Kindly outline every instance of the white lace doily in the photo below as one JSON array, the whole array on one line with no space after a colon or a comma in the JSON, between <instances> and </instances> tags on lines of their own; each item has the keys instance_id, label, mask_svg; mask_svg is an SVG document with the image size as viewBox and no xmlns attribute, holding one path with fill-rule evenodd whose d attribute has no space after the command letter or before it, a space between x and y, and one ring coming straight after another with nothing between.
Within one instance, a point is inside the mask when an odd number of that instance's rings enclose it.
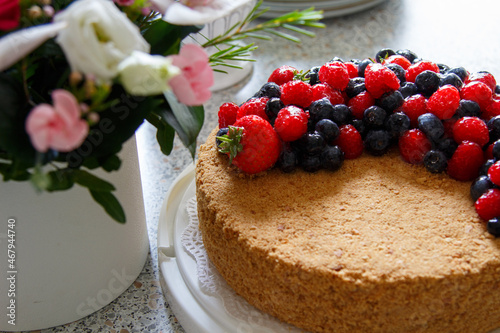
<instances>
[{"instance_id":1,"label":"white lace doily","mask_svg":"<svg viewBox=\"0 0 500 333\"><path fill-rule=\"evenodd\" d=\"M186 207L189 218L189 224L183 232L181 239L181 244L188 253L194 257L197 267L197 274L201 291L207 295L214 297L218 297L222 300L226 313L243 323L238 329L238 333L249 333L260 332L279 333L283 332L292 333L304 332L293 326L286 324L271 316L255 308L240 296L229 286L218 272L212 262L209 260L203 244L201 234L198 227L198 218L197 213L196 198L192 198L187 202Z\"/></svg>"}]
</instances>

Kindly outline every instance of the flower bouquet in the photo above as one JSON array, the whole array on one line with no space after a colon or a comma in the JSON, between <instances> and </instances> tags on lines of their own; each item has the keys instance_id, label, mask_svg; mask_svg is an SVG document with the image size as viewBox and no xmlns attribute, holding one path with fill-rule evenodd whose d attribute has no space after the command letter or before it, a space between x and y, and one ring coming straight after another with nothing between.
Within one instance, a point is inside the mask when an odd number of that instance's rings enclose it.
<instances>
[{"instance_id":1,"label":"flower bouquet","mask_svg":"<svg viewBox=\"0 0 500 333\"><path fill-rule=\"evenodd\" d=\"M210 98L214 71L223 71L224 66L233 66L230 61L248 59L255 44L243 45L235 42L244 38L270 39L267 33L297 41L297 37L275 29L282 28L312 36L311 32L299 26L321 27L321 13L312 9L292 13L253 26L249 24L264 12L259 1L246 17L223 34L202 43L188 42L190 35L198 33L204 24L226 15L249 0L76 0L0 0L0 173L5 181L30 181L38 191L63 191L77 185L87 188L92 196L115 221L125 222L126 218L121 205L113 194L114 185L94 175L91 171L100 168L110 173L119 169L121 161L118 155L123 145L135 132L143 122L147 121L156 127L158 141L163 153L170 154L176 134L194 157L196 146L196 140L204 119L203 103ZM205 50L214 46L218 51L209 55Z\"/></svg>"}]
</instances>

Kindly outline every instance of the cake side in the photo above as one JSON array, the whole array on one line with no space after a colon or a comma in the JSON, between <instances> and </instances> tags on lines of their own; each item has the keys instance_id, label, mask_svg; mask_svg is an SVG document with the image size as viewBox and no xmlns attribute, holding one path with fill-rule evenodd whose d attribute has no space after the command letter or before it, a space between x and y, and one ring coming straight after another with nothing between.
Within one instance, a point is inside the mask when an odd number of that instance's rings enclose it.
<instances>
[{"instance_id":1,"label":"cake side","mask_svg":"<svg viewBox=\"0 0 500 333\"><path fill-rule=\"evenodd\" d=\"M283 320L312 331L323 332L354 332L358 331L409 332L484 332L500 326L500 297L491 291L499 286L500 268L500 243L486 232L484 225L480 223L468 194L470 184L454 181L445 176L433 175L419 167L412 167L392 155L381 158L367 156L355 161L348 161L337 173L321 172L311 174L300 172L285 175L276 169L252 178L242 176L229 167L226 156L216 153L214 132L200 149L196 172L198 206L200 225L207 253L229 284L253 305Z\"/></svg>"}]
</instances>

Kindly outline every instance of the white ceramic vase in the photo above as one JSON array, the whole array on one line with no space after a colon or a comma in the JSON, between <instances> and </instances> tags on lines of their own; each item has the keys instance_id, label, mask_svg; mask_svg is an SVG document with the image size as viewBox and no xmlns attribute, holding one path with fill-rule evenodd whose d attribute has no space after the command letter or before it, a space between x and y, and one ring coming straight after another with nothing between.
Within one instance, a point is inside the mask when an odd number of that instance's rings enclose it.
<instances>
[{"instance_id":1,"label":"white ceramic vase","mask_svg":"<svg viewBox=\"0 0 500 333\"><path fill-rule=\"evenodd\" d=\"M94 202L87 190L77 185L68 191L36 194L29 182L0 182L0 331L19 331L41 329L60 325L80 319L100 309L114 300L133 283L142 270L149 251L149 247L136 143L135 137L126 143L121 153L122 166L118 172L96 174L114 184L117 189L114 193L126 211L127 223L120 224L111 219L99 205Z\"/></svg>"}]
</instances>

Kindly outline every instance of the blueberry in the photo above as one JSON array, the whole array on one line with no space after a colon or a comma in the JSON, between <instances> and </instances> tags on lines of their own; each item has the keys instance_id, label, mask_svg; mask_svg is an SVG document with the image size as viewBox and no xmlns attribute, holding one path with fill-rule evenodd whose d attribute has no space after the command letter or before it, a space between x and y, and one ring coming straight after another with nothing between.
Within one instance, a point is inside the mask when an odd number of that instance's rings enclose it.
<instances>
[{"instance_id":1,"label":"blueberry","mask_svg":"<svg viewBox=\"0 0 500 333\"><path fill-rule=\"evenodd\" d=\"M404 98L414 95L418 93L418 89L415 83L411 82L406 82L400 86L399 90Z\"/></svg>"},{"instance_id":2,"label":"blueberry","mask_svg":"<svg viewBox=\"0 0 500 333\"><path fill-rule=\"evenodd\" d=\"M385 59L391 56L397 54L392 49L388 48L384 48L380 50L379 50L376 55L375 58L376 62L380 63Z\"/></svg>"},{"instance_id":3,"label":"blueberry","mask_svg":"<svg viewBox=\"0 0 500 333\"><path fill-rule=\"evenodd\" d=\"M353 119L352 122L352 124L362 137L364 138L367 132L367 128L365 124L362 119Z\"/></svg>"},{"instance_id":4,"label":"blueberry","mask_svg":"<svg viewBox=\"0 0 500 333\"><path fill-rule=\"evenodd\" d=\"M481 110L479 105L475 101L467 100L460 100L460 103L458 108L456 112L456 116L460 118L465 117L479 117L481 113Z\"/></svg>"},{"instance_id":5,"label":"blueberry","mask_svg":"<svg viewBox=\"0 0 500 333\"><path fill-rule=\"evenodd\" d=\"M351 98L366 90L364 78L360 77L356 77L349 80L348 84L345 90L346 94Z\"/></svg>"},{"instance_id":6,"label":"blueberry","mask_svg":"<svg viewBox=\"0 0 500 333\"><path fill-rule=\"evenodd\" d=\"M439 86L450 85L451 85L459 89L462 87L463 83L459 76L453 73L446 73L440 77L440 82Z\"/></svg>"},{"instance_id":7,"label":"blueberry","mask_svg":"<svg viewBox=\"0 0 500 333\"><path fill-rule=\"evenodd\" d=\"M395 73L401 84L405 82L406 82L406 72L403 67L399 65L394 63L390 63L385 66Z\"/></svg>"},{"instance_id":8,"label":"blueberry","mask_svg":"<svg viewBox=\"0 0 500 333\"><path fill-rule=\"evenodd\" d=\"M329 119L332 117L333 111L333 107L329 100L326 98L322 98L324 99L317 100L311 103L309 107L309 113L311 122L314 124L320 120L323 119Z\"/></svg>"},{"instance_id":9,"label":"blueberry","mask_svg":"<svg viewBox=\"0 0 500 333\"><path fill-rule=\"evenodd\" d=\"M312 67L309 71L305 76L305 77L309 79L309 83L310 85L314 85L318 83L320 83L319 76L319 71L320 67L316 66L314 67Z\"/></svg>"},{"instance_id":10,"label":"blueberry","mask_svg":"<svg viewBox=\"0 0 500 333\"><path fill-rule=\"evenodd\" d=\"M300 165L305 171L310 172L315 172L321 169L321 159L319 155L306 155L300 160Z\"/></svg>"},{"instance_id":11,"label":"blueberry","mask_svg":"<svg viewBox=\"0 0 500 333\"><path fill-rule=\"evenodd\" d=\"M430 150L424 155L424 159L423 162L426 169L432 173L440 173L446 170L447 166L447 158L444 153L438 150Z\"/></svg>"},{"instance_id":12,"label":"blueberry","mask_svg":"<svg viewBox=\"0 0 500 333\"><path fill-rule=\"evenodd\" d=\"M455 74L463 81L467 78L468 74L467 70L465 68L461 67L454 67L456 68L451 68L446 72L447 74L451 73Z\"/></svg>"},{"instance_id":13,"label":"blueberry","mask_svg":"<svg viewBox=\"0 0 500 333\"><path fill-rule=\"evenodd\" d=\"M487 126L489 130L489 134L491 139L495 141L499 139L500 139L500 115L499 115L492 118L488 121Z\"/></svg>"},{"instance_id":14,"label":"blueberry","mask_svg":"<svg viewBox=\"0 0 500 333\"><path fill-rule=\"evenodd\" d=\"M388 92L383 95L378 99L376 101L376 105L379 106L388 112L392 112L401 106L404 102L404 98L400 91L396 90L397 91Z\"/></svg>"},{"instance_id":15,"label":"blueberry","mask_svg":"<svg viewBox=\"0 0 500 333\"><path fill-rule=\"evenodd\" d=\"M315 130L323 136L327 143L329 143L336 139L340 134L340 130L337 124L336 123L329 119L323 119L319 121L318 121L315 126Z\"/></svg>"},{"instance_id":16,"label":"blueberry","mask_svg":"<svg viewBox=\"0 0 500 333\"><path fill-rule=\"evenodd\" d=\"M319 154L323 149L326 144L324 137L318 132L314 131L315 132L309 132L305 134L299 139L302 150L308 155L319 155Z\"/></svg>"},{"instance_id":17,"label":"blueberry","mask_svg":"<svg viewBox=\"0 0 500 333\"><path fill-rule=\"evenodd\" d=\"M382 108L378 106L372 106L364 110L363 117L363 121L368 129L378 129L383 127L385 123L385 121L387 117L387 112Z\"/></svg>"},{"instance_id":18,"label":"blueberry","mask_svg":"<svg viewBox=\"0 0 500 333\"><path fill-rule=\"evenodd\" d=\"M426 96L430 96L439 88L440 78L438 74L430 70L426 70L417 75L415 79L415 83L419 92Z\"/></svg>"},{"instance_id":19,"label":"blueberry","mask_svg":"<svg viewBox=\"0 0 500 333\"><path fill-rule=\"evenodd\" d=\"M344 60L341 58L337 56L336 56L329 61L331 62L339 62L344 63Z\"/></svg>"},{"instance_id":20,"label":"blueberry","mask_svg":"<svg viewBox=\"0 0 500 333\"><path fill-rule=\"evenodd\" d=\"M474 202L481 196L490 189L494 186L489 177L483 175L474 180L474 181L471 185L470 189L470 193L471 197Z\"/></svg>"},{"instance_id":21,"label":"blueberry","mask_svg":"<svg viewBox=\"0 0 500 333\"><path fill-rule=\"evenodd\" d=\"M218 146L223 142L217 137L221 137L227 134L228 134L229 129L227 127L219 129L216 135L216 147L220 147Z\"/></svg>"},{"instance_id":22,"label":"blueberry","mask_svg":"<svg viewBox=\"0 0 500 333\"><path fill-rule=\"evenodd\" d=\"M492 154L493 156L497 161L500 160L500 140L498 140L493 143Z\"/></svg>"},{"instance_id":23,"label":"blueberry","mask_svg":"<svg viewBox=\"0 0 500 333\"><path fill-rule=\"evenodd\" d=\"M265 112L269 119L271 124L274 125L274 120L276 119L277 115L281 109L285 107L284 103L282 102L280 98L275 97L271 98L270 98L266 104Z\"/></svg>"},{"instance_id":24,"label":"blueberry","mask_svg":"<svg viewBox=\"0 0 500 333\"><path fill-rule=\"evenodd\" d=\"M335 171L339 169L342 165L344 160L344 154L341 149L337 146L333 146L327 145L320 155L320 158L322 167L326 169L331 171Z\"/></svg>"},{"instance_id":25,"label":"blueberry","mask_svg":"<svg viewBox=\"0 0 500 333\"><path fill-rule=\"evenodd\" d=\"M365 70L367 66L374 62L370 59L369 58L362 60L358 65L358 76L360 77L364 77Z\"/></svg>"},{"instance_id":26,"label":"blueberry","mask_svg":"<svg viewBox=\"0 0 500 333\"><path fill-rule=\"evenodd\" d=\"M278 99L281 95L281 91L279 85L273 82L267 82L262 86L257 94L257 97L269 97L267 98L278 97Z\"/></svg>"},{"instance_id":27,"label":"blueberry","mask_svg":"<svg viewBox=\"0 0 500 333\"><path fill-rule=\"evenodd\" d=\"M448 65L440 63L437 64L437 65L439 69L439 72L442 74L446 73L450 68Z\"/></svg>"},{"instance_id":28,"label":"blueberry","mask_svg":"<svg viewBox=\"0 0 500 333\"><path fill-rule=\"evenodd\" d=\"M442 122L438 117L431 113L426 113L419 116L418 119L418 127L432 142L436 142L440 140L444 136L445 130L444 126Z\"/></svg>"},{"instance_id":29,"label":"blueberry","mask_svg":"<svg viewBox=\"0 0 500 333\"><path fill-rule=\"evenodd\" d=\"M480 167L479 172L479 176L487 176L489 168L495 163L495 160L493 159L489 159Z\"/></svg>"},{"instance_id":30,"label":"blueberry","mask_svg":"<svg viewBox=\"0 0 500 333\"><path fill-rule=\"evenodd\" d=\"M387 119L385 126L386 129L393 138L397 138L401 135L406 131L410 129L410 119L405 113L401 112L395 112L390 115Z\"/></svg>"},{"instance_id":31,"label":"blueberry","mask_svg":"<svg viewBox=\"0 0 500 333\"><path fill-rule=\"evenodd\" d=\"M445 154L448 159L450 159L453 155L458 146L458 142L457 144L453 139L454 138L443 138L434 143L435 144L435 148L441 151Z\"/></svg>"},{"instance_id":32,"label":"blueberry","mask_svg":"<svg viewBox=\"0 0 500 333\"><path fill-rule=\"evenodd\" d=\"M298 154L290 145L286 145L282 150L279 157L278 161L278 165L281 170L286 173L293 172L296 168L299 162L298 159Z\"/></svg>"},{"instance_id":33,"label":"blueberry","mask_svg":"<svg viewBox=\"0 0 500 333\"><path fill-rule=\"evenodd\" d=\"M386 153L390 147L391 141L391 135L387 131L383 130L372 130L367 133L365 140L364 139L365 148L367 152L375 156L380 156Z\"/></svg>"},{"instance_id":34,"label":"blueberry","mask_svg":"<svg viewBox=\"0 0 500 333\"><path fill-rule=\"evenodd\" d=\"M332 115L330 119L334 121L336 124L340 126L345 125L350 123L352 118L352 114L351 110L347 105L343 104L338 104L333 106L333 110Z\"/></svg>"},{"instance_id":35,"label":"blueberry","mask_svg":"<svg viewBox=\"0 0 500 333\"><path fill-rule=\"evenodd\" d=\"M494 90L495 94L500 94L500 85L496 85L495 88L495 92Z\"/></svg>"},{"instance_id":36,"label":"blueberry","mask_svg":"<svg viewBox=\"0 0 500 333\"><path fill-rule=\"evenodd\" d=\"M497 217L492 219L487 222L487 229L489 233L496 237L499 237L500 235L500 217Z\"/></svg>"},{"instance_id":37,"label":"blueberry","mask_svg":"<svg viewBox=\"0 0 500 333\"><path fill-rule=\"evenodd\" d=\"M413 52L407 49L403 49L401 50L397 50L396 53L397 54L402 56L409 60L412 64L414 61L414 60L418 58L416 54Z\"/></svg>"}]
</instances>

